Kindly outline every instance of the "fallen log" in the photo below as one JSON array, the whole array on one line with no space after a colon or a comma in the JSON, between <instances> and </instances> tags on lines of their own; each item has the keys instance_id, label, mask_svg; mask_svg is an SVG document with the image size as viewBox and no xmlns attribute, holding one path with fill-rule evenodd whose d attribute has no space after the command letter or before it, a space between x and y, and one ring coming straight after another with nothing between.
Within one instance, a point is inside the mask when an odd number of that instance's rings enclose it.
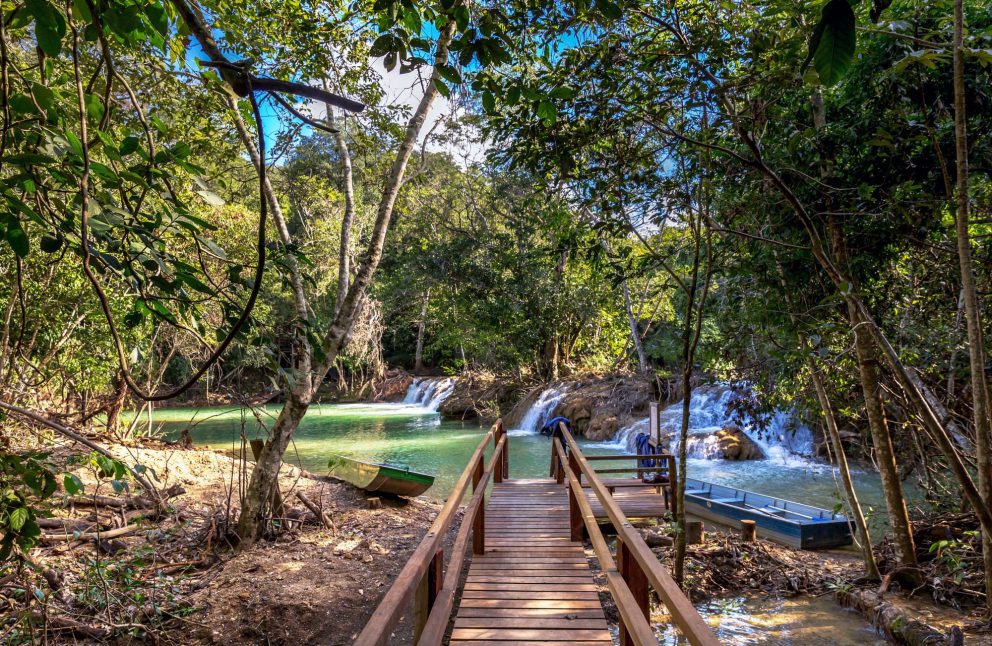
<instances>
[{"instance_id":1,"label":"fallen log","mask_svg":"<svg viewBox=\"0 0 992 646\"><path fill-rule=\"evenodd\" d=\"M111 631L105 628L77 621L69 618L51 614L44 615L40 612L35 611L31 613L31 618L34 623L44 625L49 632L69 632L78 637L83 637L98 640L103 640L111 636Z\"/></svg>"},{"instance_id":2,"label":"fallen log","mask_svg":"<svg viewBox=\"0 0 992 646\"><path fill-rule=\"evenodd\" d=\"M315 516L321 520L325 528L330 529L334 529L334 525L333 521L328 514L312 501L301 491L297 491L296 496Z\"/></svg>"},{"instance_id":3,"label":"fallen log","mask_svg":"<svg viewBox=\"0 0 992 646\"><path fill-rule=\"evenodd\" d=\"M157 507L159 503L144 496L121 497L92 494L83 496L65 496L60 500L67 505L102 507L111 507L119 509L151 509ZM186 493L185 489L177 484L159 492L163 502Z\"/></svg>"},{"instance_id":4,"label":"fallen log","mask_svg":"<svg viewBox=\"0 0 992 646\"><path fill-rule=\"evenodd\" d=\"M39 538L40 541L48 543L67 541L72 541L101 540L114 538L133 533L140 529L140 525L134 524L119 528L103 531L80 533L42 534Z\"/></svg>"},{"instance_id":5,"label":"fallen log","mask_svg":"<svg viewBox=\"0 0 992 646\"><path fill-rule=\"evenodd\" d=\"M835 598L840 605L857 610L883 632L898 643L914 646L929 646L935 644L958 644L957 637L961 629L955 625L946 634L910 615L895 605L883 599L882 595L870 590L840 590L835 593Z\"/></svg>"}]
</instances>

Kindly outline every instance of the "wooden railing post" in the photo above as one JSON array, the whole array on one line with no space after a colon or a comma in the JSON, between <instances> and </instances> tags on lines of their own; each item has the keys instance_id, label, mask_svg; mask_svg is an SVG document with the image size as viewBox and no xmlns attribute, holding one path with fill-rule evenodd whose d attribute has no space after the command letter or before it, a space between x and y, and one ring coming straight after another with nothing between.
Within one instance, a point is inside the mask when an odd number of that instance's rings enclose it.
<instances>
[{"instance_id":1,"label":"wooden railing post","mask_svg":"<svg viewBox=\"0 0 992 646\"><path fill-rule=\"evenodd\" d=\"M437 598L441 591L444 578L443 573L443 547L438 549L434 556L431 560L417 590L415 602L414 639L415 644L419 640Z\"/></svg>"},{"instance_id":2,"label":"wooden railing post","mask_svg":"<svg viewBox=\"0 0 992 646\"><path fill-rule=\"evenodd\" d=\"M505 438L501 462L501 468L496 469L497 472L501 472L499 479L495 482L502 482L503 479L509 479L509 443L508 436L501 420L499 420L498 423L500 432L497 441L501 438Z\"/></svg>"},{"instance_id":3,"label":"wooden railing post","mask_svg":"<svg viewBox=\"0 0 992 646\"><path fill-rule=\"evenodd\" d=\"M482 505L477 509L473 523L473 553L477 555L481 555L485 553L485 507ZM480 455L472 476L473 488L473 493L477 491L483 476L484 468L482 457Z\"/></svg>"},{"instance_id":4,"label":"wooden railing post","mask_svg":"<svg viewBox=\"0 0 992 646\"><path fill-rule=\"evenodd\" d=\"M675 458L673 455L667 458L669 469L670 502L671 512L674 518L677 516L679 503L677 494L678 490L678 481L679 475Z\"/></svg>"},{"instance_id":5,"label":"wooden railing post","mask_svg":"<svg viewBox=\"0 0 992 646\"><path fill-rule=\"evenodd\" d=\"M557 437L553 439L552 448L552 474L555 479L556 484L564 484L564 466L561 462L559 456L561 444L561 440Z\"/></svg>"},{"instance_id":6,"label":"wooden railing post","mask_svg":"<svg viewBox=\"0 0 992 646\"><path fill-rule=\"evenodd\" d=\"M493 474L493 480L494 484L502 483L504 476L505 469L504 462L506 456L507 444L508 443L504 442L503 452L499 458L499 462L494 469ZM500 439L505 435L505 430L500 419L495 425L495 431L493 435L494 444L494 448L498 447Z\"/></svg>"},{"instance_id":7,"label":"wooden railing post","mask_svg":"<svg viewBox=\"0 0 992 646\"><path fill-rule=\"evenodd\" d=\"M629 590L645 618L650 622L649 597L649 590L647 577L623 541L618 537L617 542L617 567ZM619 628L620 632L619 636L620 646L634 646L635 643L627 629L621 616Z\"/></svg>"},{"instance_id":8,"label":"wooden railing post","mask_svg":"<svg viewBox=\"0 0 992 646\"><path fill-rule=\"evenodd\" d=\"M570 537L570 541L579 541L583 540L584 523L579 505L572 487L568 487L569 499ZM581 482L581 476L577 475L580 471L578 463L573 452L569 452L568 459L571 473L576 475L577 482Z\"/></svg>"}]
</instances>

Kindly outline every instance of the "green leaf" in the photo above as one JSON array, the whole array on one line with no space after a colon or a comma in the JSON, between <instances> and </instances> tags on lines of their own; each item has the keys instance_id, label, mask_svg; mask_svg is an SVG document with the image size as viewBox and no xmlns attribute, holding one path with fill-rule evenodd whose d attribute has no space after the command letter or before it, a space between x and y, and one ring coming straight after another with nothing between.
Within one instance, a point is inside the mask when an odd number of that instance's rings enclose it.
<instances>
[{"instance_id":1,"label":"green leaf","mask_svg":"<svg viewBox=\"0 0 992 646\"><path fill-rule=\"evenodd\" d=\"M432 79L434 85L440 94L446 98L450 97L451 92L450 89L440 78L435 77Z\"/></svg>"},{"instance_id":2,"label":"green leaf","mask_svg":"<svg viewBox=\"0 0 992 646\"><path fill-rule=\"evenodd\" d=\"M66 25L65 16L46 0L29 0L26 7L35 18L35 32L38 45L49 56L56 57L61 53L62 41L66 33Z\"/></svg>"},{"instance_id":3,"label":"green leaf","mask_svg":"<svg viewBox=\"0 0 992 646\"><path fill-rule=\"evenodd\" d=\"M60 238L50 234L45 234L40 241L40 247L43 252L49 253L53 253L57 252L61 249L63 242Z\"/></svg>"},{"instance_id":4,"label":"green leaf","mask_svg":"<svg viewBox=\"0 0 992 646\"><path fill-rule=\"evenodd\" d=\"M822 83L826 86L832 86L841 80L851 66L856 51L856 17L848 0L830 0L823 8L821 16L810 42L810 51L804 69L811 58Z\"/></svg>"},{"instance_id":5,"label":"green leaf","mask_svg":"<svg viewBox=\"0 0 992 646\"><path fill-rule=\"evenodd\" d=\"M37 111L35 104L30 97L24 94L16 94L11 97L9 102L10 106L15 112L23 114L35 114Z\"/></svg>"},{"instance_id":6,"label":"green leaf","mask_svg":"<svg viewBox=\"0 0 992 646\"><path fill-rule=\"evenodd\" d=\"M12 216L8 218L8 224L6 234L6 239L8 243L17 256L24 258L29 254L30 247L29 240L25 232L21 226L19 219Z\"/></svg>"},{"instance_id":7,"label":"green leaf","mask_svg":"<svg viewBox=\"0 0 992 646\"><path fill-rule=\"evenodd\" d=\"M445 64L437 66L437 69L442 78L454 84L458 84L462 83L462 77L458 70L451 66Z\"/></svg>"},{"instance_id":8,"label":"green leaf","mask_svg":"<svg viewBox=\"0 0 992 646\"><path fill-rule=\"evenodd\" d=\"M470 19L470 15L467 5L461 4L455 8L454 15L457 27L459 31L464 31L467 29Z\"/></svg>"},{"instance_id":9,"label":"green leaf","mask_svg":"<svg viewBox=\"0 0 992 646\"><path fill-rule=\"evenodd\" d=\"M393 49L393 35L388 33L379 36L373 43L369 51L369 55L372 57L380 57L385 55Z\"/></svg>"},{"instance_id":10,"label":"green leaf","mask_svg":"<svg viewBox=\"0 0 992 646\"><path fill-rule=\"evenodd\" d=\"M128 155L136 151L139 147L140 141L137 136L131 135L124 139L120 146L119 151L122 156Z\"/></svg>"},{"instance_id":11,"label":"green leaf","mask_svg":"<svg viewBox=\"0 0 992 646\"><path fill-rule=\"evenodd\" d=\"M104 106L100 97L92 94L87 94L85 97L85 102L87 114L92 120L99 122L102 118L104 114Z\"/></svg>"},{"instance_id":12,"label":"green leaf","mask_svg":"<svg viewBox=\"0 0 992 646\"><path fill-rule=\"evenodd\" d=\"M538 106L537 113L538 117L548 125L551 125L555 123L557 116L557 111L555 107L551 102L545 100L541 100Z\"/></svg>"},{"instance_id":13,"label":"green leaf","mask_svg":"<svg viewBox=\"0 0 992 646\"><path fill-rule=\"evenodd\" d=\"M17 507L10 513L8 522L11 529L17 531L21 529L27 521L29 517L29 513L27 507Z\"/></svg>"},{"instance_id":14,"label":"green leaf","mask_svg":"<svg viewBox=\"0 0 992 646\"><path fill-rule=\"evenodd\" d=\"M63 485L67 494L71 495L75 495L80 493L84 490L84 486L81 480L80 480L75 474L65 474L63 481Z\"/></svg>"},{"instance_id":15,"label":"green leaf","mask_svg":"<svg viewBox=\"0 0 992 646\"><path fill-rule=\"evenodd\" d=\"M495 112L495 99L492 93L488 91L484 91L482 95L482 102L483 108L485 112L490 114Z\"/></svg>"},{"instance_id":16,"label":"green leaf","mask_svg":"<svg viewBox=\"0 0 992 646\"><path fill-rule=\"evenodd\" d=\"M37 103L42 109L47 110L53 105L55 98L55 94L53 90L43 85L36 83L32 85L32 93L34 96Z\"/></svg>"}]
</instances>

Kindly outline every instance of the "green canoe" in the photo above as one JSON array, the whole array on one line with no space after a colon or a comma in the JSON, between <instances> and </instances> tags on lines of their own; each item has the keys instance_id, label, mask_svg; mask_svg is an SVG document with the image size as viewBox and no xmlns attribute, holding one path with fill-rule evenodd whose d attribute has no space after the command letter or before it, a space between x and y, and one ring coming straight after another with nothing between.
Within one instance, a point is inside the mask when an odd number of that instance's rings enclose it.
<instances>
[{"instance_id":1,"label":"green canoe","mask_svg":"<svg viewBox=\"0 0 992 646\"><path fill-rule=\"evenodd\" d=\"M366 491L413 497L420 495L434 484L434 476L409 470L409 468L384 464L373 464L334 455L329 461L330 475L347 482Z\"/></svg>"}]
</instances>

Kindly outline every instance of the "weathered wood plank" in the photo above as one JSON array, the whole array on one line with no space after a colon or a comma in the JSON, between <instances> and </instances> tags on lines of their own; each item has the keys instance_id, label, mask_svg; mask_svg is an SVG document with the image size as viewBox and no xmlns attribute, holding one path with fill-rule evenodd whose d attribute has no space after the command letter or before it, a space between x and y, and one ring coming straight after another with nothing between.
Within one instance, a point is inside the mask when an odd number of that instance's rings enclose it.
<instances>
[{"instance_id":1,"label":"weathered wood plank","mask_svg":"<svg viewBox=\"0 0 992 646\"><path fill-rule=\"evenodd\" d=\"M512 629L460 628L454 628L451 637L452 641L472 639L499 640L552 641L573 641L577 640L613 643L608 630L604 629L597 630L585 629L572 630Z\"/></svg>"}]
</instances>

